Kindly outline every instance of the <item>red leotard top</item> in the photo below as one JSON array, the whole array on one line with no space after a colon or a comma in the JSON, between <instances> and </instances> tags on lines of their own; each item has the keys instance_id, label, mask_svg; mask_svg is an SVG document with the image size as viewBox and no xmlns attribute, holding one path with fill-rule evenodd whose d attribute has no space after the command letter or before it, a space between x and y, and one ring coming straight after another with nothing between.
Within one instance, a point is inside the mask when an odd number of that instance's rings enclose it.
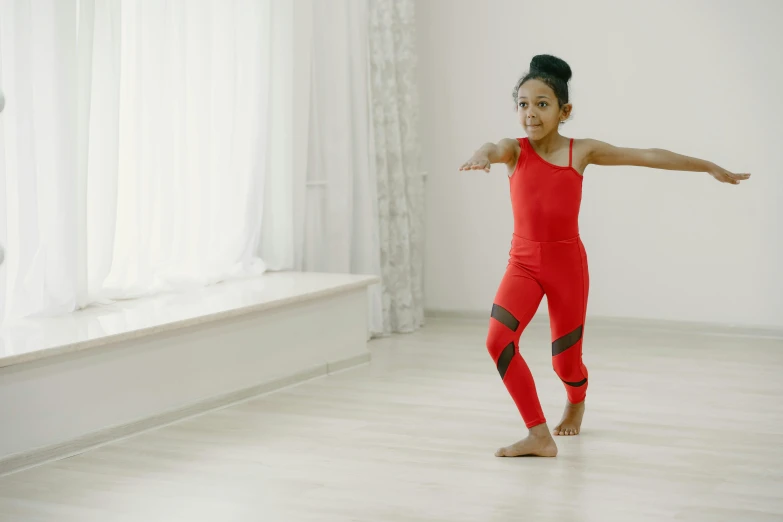
<instances>
[{"instance_id":1,"label":"red leotard top","mask_svg":"<svg viewBox=\"0 0 783 522\"><path fill-rule=\"evenodd\" d=\"M579 236L578 220L581 202L583 176L572 167L573 145L572 138L569 149L569 166L557 166L546 161L534 150L527 138L518 138L520 149L519 157L515 170L509 179L511 199L514 221L514 235L531 241L544 242L560 241L574 238Z\"/></svg>"}]
</instances>

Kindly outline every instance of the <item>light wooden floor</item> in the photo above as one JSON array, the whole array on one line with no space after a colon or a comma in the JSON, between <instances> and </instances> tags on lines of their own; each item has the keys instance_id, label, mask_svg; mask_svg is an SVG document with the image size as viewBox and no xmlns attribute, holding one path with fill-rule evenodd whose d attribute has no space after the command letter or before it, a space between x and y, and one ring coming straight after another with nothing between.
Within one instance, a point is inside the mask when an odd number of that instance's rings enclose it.
<instances>
[{"instance_id":1,"label":"light wooden floor","mask_svg":"<svg viewBox=\"0 0 783 522\"><path fill-rule=\"evenodd\" d=\"M500 521L660 521L669 520L746 522L783 520L783 340L717 336L595 325L585 333L585 360L592 378L582 436L557 439L561 451L556 459L500 459L493 456L494 449L523 437L525 429L484 348L485 323L437 320L416 334L372 342L374 360L370 365L314 381L106 446L79 456L0 478L0 521L169 521ZM559 419L566 393L550 367L547 326L532 325L522 338L522 349L534 373L550 425Z\"/></svg>"}]
</instances>

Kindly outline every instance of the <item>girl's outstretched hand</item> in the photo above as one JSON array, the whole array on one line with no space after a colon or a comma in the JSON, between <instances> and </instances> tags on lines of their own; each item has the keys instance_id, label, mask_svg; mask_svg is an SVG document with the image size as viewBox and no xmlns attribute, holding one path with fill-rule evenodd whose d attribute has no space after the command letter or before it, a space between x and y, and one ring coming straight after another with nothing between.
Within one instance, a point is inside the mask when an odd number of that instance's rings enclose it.
<instances>
[{"instance_id":1,"label":"girl's outstretched hand","mask_svg":"<svg viewBox=\"0 0 783 522\"><path fill-rule=\"evenodd\" d=\"M711 175L717 180L723 183L727 183L737 185L742 181L749 179L750 174L746 173L740 174L735 174L728 171L716 165L707 172Z\"/></svg>"},{"instance_id":2,"label":"girl's outstretched hand","mask_svg":"<svg viewBox=\"0 0 783 522\"><path fill-rule=\"evenodd\" d=\"M475 154L459 168L460 171L473 170L483 170L490 173L491 163L487 154L481 153Z\"/></svg>"}]
</instances>

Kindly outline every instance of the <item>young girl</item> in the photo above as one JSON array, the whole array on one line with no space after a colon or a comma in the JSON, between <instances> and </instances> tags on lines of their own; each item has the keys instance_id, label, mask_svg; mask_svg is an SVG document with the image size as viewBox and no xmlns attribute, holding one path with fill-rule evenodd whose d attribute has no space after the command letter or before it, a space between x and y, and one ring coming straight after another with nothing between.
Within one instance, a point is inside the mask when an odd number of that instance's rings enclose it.
<instances>
[{"instance_id":1,"label":"young girl","mask_svg":"<svg viewBox=\"0 0 783 522\"><path fill-rule=\"evenodd\" d=\"M559 126L566 121L572 110L567 92L572 69L563 60L549 55L537 55L531 61L529 73L518 81L513 92L519 120L528 137L484 144L459 170L489 170L492 163L504 163L508 170L514 226L509 262L492 307L487 343L488 350L506 387L529 430L527 437L496 452L496 456L508 457L530 455L555 457L557 446L547 427L531 373L518 348L519 337L534 315L543 296L547 296L550 320L553 367L568 392L564 416L552 432L556 435L576 435L580 432L589 373L582 361L582 341L588 293L588 274L586 254L579 235L578 220L582 191L582 177L587 165L624 165L683 171L706 172L721 182L735 185L749 178L749 174L734 174L712 163L659 149L640 149L620 148L591 139L568 139L559 134Z\"/></svg>"}]
</instances>

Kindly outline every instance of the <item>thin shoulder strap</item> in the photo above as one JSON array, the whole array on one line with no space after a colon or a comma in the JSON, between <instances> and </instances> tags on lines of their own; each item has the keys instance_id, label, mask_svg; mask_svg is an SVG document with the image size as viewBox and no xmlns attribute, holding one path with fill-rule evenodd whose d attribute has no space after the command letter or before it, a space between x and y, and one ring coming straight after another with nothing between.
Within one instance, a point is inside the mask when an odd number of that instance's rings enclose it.
<instances>
[{"instance_id":1,"label":"thin shoulder strap","mask_svg":"<svg viewBox=\"0 0 783 522\"><path fill-rule=\"evenodd\" d=\"M519 159L521 159L525 153L525 148L527 139L525 138L517 138L520 147L518 160L517 163L519 162Z\"/></svg>"},{"instance_id":2,"label":"thin shoulder strap","mask_svg":"<svg viewBox=\"0 0 783 522\"><path fill-rule=\"evenodd\" d=\"M569 167L572 167L573 146L574 139L572 137L570 141L569 158Z\"/></svg>"}]
</instances>

